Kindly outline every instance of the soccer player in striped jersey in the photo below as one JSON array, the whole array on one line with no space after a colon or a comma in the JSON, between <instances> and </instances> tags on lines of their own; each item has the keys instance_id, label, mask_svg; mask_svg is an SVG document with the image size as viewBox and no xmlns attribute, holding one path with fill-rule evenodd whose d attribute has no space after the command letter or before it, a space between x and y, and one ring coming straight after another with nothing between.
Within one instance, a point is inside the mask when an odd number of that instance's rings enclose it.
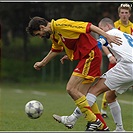
<instances>
[{"instance_id":1,"label":"soccer player in striped jersey","mask_svg":"<svg viewBox=\"0 0 133 133\"><path fill-rule=\"evenodd\" d=\"M34 64L34 69L39 70L46 65L49 61L60 53L64 49L68 57L71 61L75 60L79 60L78 64L74 70L67 84L67 85L66 89L69 95L71 96L75 103L84 115L85 119L89 122L87 126L86 131L103 130L108 130L108 128L99 111L96 103L94 104L96 113L95 111L94 113L92 108L90 108L89 104L86 98L86 96L88 89L92 84L100 75L101 60L102 56L101 57L101 52L97 46L97 41L90 35L90 31L96 32L97 33L105 37L108 41L111 46L112 41L113 42L119 45L121 44L121 41L119 37L113 36L108 34L96 26L91 23L88 22L76 21L69 20L64 18L56 20L52 19L51 22L49 22L43 18L39 17L35 17L30 20L30 21L27 28L26 29L27 32L33 36L37 36L41 38L43 37L50 38L52 42L52 47L48 54L40 61L39 61Z\"/></svg>"},{"instance_id":2,"label":"soccer player in striped jersey","mask_svg":"<svg viewBox=\"0 0 133 133\"><path fill-rule=\"evenodd\" d=\"M111 113L114 119L115 125L116 123L116 127L115 131L124 131L122 119L121 112L121 108L117 100L116 101L116 96L111 93L115 93L111 91L109 92L107 92L107 96L106 93L106 92L104 93L102 101L102 106L101 111L103 118L107 117L107 113L106 110L108 106L109 105ZM126 31L129 32L130 35L132 32L132 25L133 25L129 20L130 15L131 11L131 6L128 4L121 4L119 8L118 9L119 14L121 14L120 17L123 20L125 17L125 15L127 19L125 20L128 20L127 23L128 24L130 25L127 25L128 29L131 29ZM79 109L77 108L76 108L73 113L69 116L63 116L59 117L58 115L58 120L60 120L60 122L65 124L69 124L69 126L71 125L73 127L79 117L82 115ZM109 65L109 69L115 66L117 61L115 57L113 55L108 49L107 47L103 46L102 48L105 53L108 57L110 62ZM122 30L122 28L118 28L118 30ZM62 63L64 59L61 59ZM108 98L108 100L107 102L106 97ZM123 29L125 33L127 32ZM118 112L120 113L117 113Z\"/></svg>"}]
</instances>

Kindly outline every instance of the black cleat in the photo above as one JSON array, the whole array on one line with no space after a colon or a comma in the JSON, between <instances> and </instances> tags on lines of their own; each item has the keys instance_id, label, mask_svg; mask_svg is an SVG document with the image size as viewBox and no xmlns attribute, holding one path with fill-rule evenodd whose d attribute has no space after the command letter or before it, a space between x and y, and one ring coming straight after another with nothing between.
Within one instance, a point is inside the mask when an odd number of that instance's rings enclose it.
<instances>
[{"instance_id":1,"label":"black cleat","mask_svg":"<svg viewBox=\"0 0 133 133\"><path fill-rule=\"evenodd\" d=\"M97 129L97 131L110 131L109 127L106 127L106 128L99 130L101 129Z\"/></svg>"},{"instance_id":2,"label":"black cleat","mask_svg":"<svg viewBox=\"0 0 133 133\"><path fill-rule=\"evenodd\" d=\"M87 125L86 131L97 131L98 129L102 124L102 122L98 119L94 122L88 122Z\"/></svg>"},{"instance_id":3,"label":"black cleat","mask_svg":"<svg viewBox=\"0 0 133 133\"><path fill-rule=\"evenodd\" d=\"M108 118L108 115L106 114L102 114L103 119L104 118Z\"/></svg>"}]
</instances>

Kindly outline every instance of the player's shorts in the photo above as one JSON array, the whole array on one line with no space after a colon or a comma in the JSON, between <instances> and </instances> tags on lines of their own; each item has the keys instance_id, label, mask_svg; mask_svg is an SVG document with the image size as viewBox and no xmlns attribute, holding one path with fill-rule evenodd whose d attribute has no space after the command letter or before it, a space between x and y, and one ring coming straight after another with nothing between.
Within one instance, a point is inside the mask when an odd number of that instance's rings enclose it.
<instances>
[{"instance_id":1,"label":"player's shorts","mask_svg":"<svg viewBox=\"0 0 133 133\"><path fill-rule=\"evenodd\" d=\"M115 66L117 64L115 63L109 63L108 68L108 70Z\"/></svg>"},{"instance_id":2,"label":"player's shorts","mask_svg":"<svg viewBox=\"0 0 133 133\"><path fill-rule=\"evenodd\" d=\"M98 47L94 48L96 49L91 50L91 52L84 58L80 60L78 64L74 70L74 73L73 71L72 75L81 77L85 79L83 82L84 83L91 83L95 81L95 79L100 77L101 75L101 66L102 58L102 54Z\"/></svg>"},{"instance_id":3,"label":"player's shorts","mask_svg":"<svg viewBox=\"0 0 133 133\"><path fill-rule=\"evenodd\" d=\"M106 78L105 82L104 82L107 87L112 90L114 90L118 93L121 94L123 93L133 85L133 63L128 63L120 62L118 63L112 68L102 75L101 78Z\"/></svg>"}]
</instances>

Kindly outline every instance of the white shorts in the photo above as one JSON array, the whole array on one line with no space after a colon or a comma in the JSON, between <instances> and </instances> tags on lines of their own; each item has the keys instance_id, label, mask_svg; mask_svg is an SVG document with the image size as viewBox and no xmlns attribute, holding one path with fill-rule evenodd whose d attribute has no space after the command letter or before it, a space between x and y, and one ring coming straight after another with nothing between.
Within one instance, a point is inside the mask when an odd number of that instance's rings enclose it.
<instances>
[{"instance_id":1,"label":"white shorts","mask_svg":"<svg viewBox=\"0 0 133 133\"><path fill-rule=\"evenodd\" d=\"M106 79L104 83L105 83L105 84L109 89L114 90L118 93L121 94L123 93L133 85L133 63L126 63L120 62L118 63L112 68L102 75L101 78L105 78Z\"/></svg>"}]
</instances>

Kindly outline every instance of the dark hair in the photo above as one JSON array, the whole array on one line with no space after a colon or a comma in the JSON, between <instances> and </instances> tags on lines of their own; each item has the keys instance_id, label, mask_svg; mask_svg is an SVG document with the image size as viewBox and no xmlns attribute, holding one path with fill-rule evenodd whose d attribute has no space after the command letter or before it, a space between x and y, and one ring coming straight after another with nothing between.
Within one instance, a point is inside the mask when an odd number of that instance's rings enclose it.
<instances>
[{"instance_id":1,"label":"dark hair","mask_svg":"<svg viewBox=\"0 0 133 133\"><path fill-rule=\"evenodd\" d=\"M31 19L29 23L27 28L26 26L26 29L27 33L28 33L33 36L34 36L34 33L32 32L39 30L40 30L40 25L42 25L47 26L48 22L48 21L43 18L37 16L32 18Z\"/></svg>"}]
</instances>

